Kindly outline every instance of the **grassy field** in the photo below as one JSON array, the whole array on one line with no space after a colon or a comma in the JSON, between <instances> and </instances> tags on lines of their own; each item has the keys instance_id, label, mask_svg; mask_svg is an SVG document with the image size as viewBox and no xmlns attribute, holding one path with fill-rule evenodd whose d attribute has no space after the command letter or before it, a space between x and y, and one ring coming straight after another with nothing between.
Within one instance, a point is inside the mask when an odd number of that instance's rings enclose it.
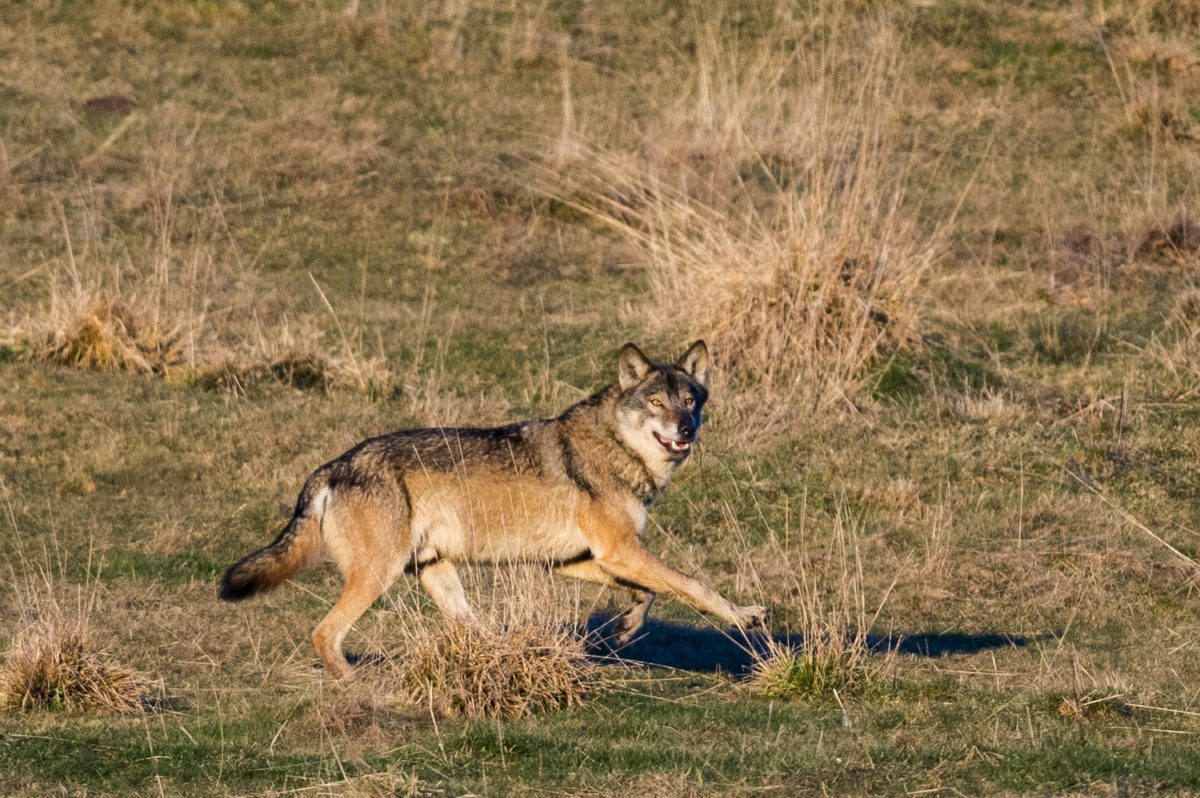
<instances>
[{"instance_id":1,"label":"grassy field","mask_svg":"<svg viewBox=\"0 0 1200 798\"><path fill-rule=\"evenodd\" d=\"M0 4L0 549L3 553L0 794L285 795L1195 794L1200 793L1200 108L1200 3L1190 0L711 3L550 0L99 2L42 1ZM583 704L515 718L461 718L403 688L404 647L441 632L432 606L412 581L400 583L347 640L365 662L354 684L337 685L318 666L308 638L340 584L328 567L242 606L218 603L214 584L227 564L277 533L307 473L365 436L416 424L493 424L556 411L615 378L615 351L628 339L664 360L700 336L709 340L717 370L703 446L652 512L646 545L741 603L770 605L772 633L744 640L675 601L661 599L644 638L614 657L595 656ZM623 597L565 581L546 589L527 568L471 571L474 600L505 624L545 606L560 624L598 623ZM22 652L65 641L105 679L127 678L144 696L126 713L50 691L44 708L12 706Z\"/></svg>"}]
</instances>

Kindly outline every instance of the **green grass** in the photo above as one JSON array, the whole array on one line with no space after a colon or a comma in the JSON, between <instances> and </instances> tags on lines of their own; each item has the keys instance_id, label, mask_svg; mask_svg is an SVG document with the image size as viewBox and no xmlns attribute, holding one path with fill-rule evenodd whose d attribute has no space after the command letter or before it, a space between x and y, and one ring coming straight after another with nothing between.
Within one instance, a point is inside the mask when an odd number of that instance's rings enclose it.
<instances>
[{"instance_id":1,"label":"green grass","mask_svg":"<svg viewBox=\"0 0 1200 798\"><path fill-rule=\"evenodd\" d=\"M675 774L700 793L751 793L755 787L772 786L803 794L837 791L897 792L934 788L985 791L992 789L1067 789L1108 782L1127 790L1196 788L1196 752L1184 741L1149 731L1149 718L1081 722L1059 716L1052 700L1042 709L993 690L955 687L952 701L928 705L908 690L898 699L876 698L853 706L845 716L837 707L748 699L700 702L690 697L687 682L608 698L583 709L505 723L444 723L436 734L418 720L399 716L384 720L382 732L424 737L423 743L370 753L345 753L339 766L323 753L298 749L289 728L305 724L306 704L288 716L287 709L260 707L246 719L198 722L182 715L165 724L100 725L84 718L51 734L8 731L0 760L14 774L27 762L42 761L36 780L11 778L6 786L14 790L58 782L70 786L103 784L106 791L139 794L156 790L161 782L177 794L262 791L288 784L293 789L387 773L415 777L429 789L501 793L534 783L551 790L609 790L632 784L652 785L655 774ZM981 712L991 718L987 732L978 731L969 718ZM261 742L284 728L269 749ZM707 687L692 681L692 691Z\"/></svg>"}]
</instances>

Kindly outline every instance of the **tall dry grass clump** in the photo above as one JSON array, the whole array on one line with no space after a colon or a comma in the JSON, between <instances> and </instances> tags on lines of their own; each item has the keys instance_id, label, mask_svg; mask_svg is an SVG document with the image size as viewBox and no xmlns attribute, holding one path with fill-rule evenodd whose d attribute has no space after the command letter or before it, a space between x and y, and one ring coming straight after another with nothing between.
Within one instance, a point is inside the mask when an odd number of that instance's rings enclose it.
<instances>
[{"instance_id":1,"label":"tall dry grass clump","mask_svg":"<svg viewBox=\"0 0 1200 798\"><path fill-rule=\"evenodd\" d=\"M219 346L211 321L213 308L239 286L240 275L229 250L228 233L220 208L185 200L202 186L197 161L197 121L169 108L153 126L134 116L117 130L124 135L145 137L137 168L130 172L128 181L117 185L76 183L67 195L39 205L49 229L59 229L58 251L29 273L46 284L42 300L31 297L12 310L10 336L15 349L34 359L101 371L120 370L167 376L184 372Z\"/></svg>"},{"instance_id":2,"label":"tall dry grass clump","mask_svg":"<svg viewBox=\"0 0 1200 798\"><path fill-rule=\"evenodd\" d=\"M235 393L248 393L265 384L282 384L303 389L347 389L375 398L386 397L396 386L383 357L369 355L361 333L347 332L321 286L313 278L312 313L294 312L291 323L248 255L243 254L226 212L224 196L235 193L238 178L225 161L217 141L198 139L201 119L168 105L158 117L121 129L145 137L137 153L138 167L118 184L72 185L71 195L40 206L46 223L60 230L57 251L25 276L46 286L40 297L33 293L5 311L0 343L29 359L99 371L128 371ZM369 147L347 158L368 160L379 153ZM329 313L337 337L316 320ZM326 124L318 130L321 147L332 134ZM307 141L306 129L297 131L296 142ZM279 124L294 120L285 112Z\"/></svg>"},{"instance_id":3,"label":"tall dry grass clump","mask_svg":"<svg viewBox=\"0 0 1200 798\"><path fill-rule=\"evenodd\" d=\"M941 256L943 235L922 227L909 189L913 167L901 117L905 85L899 33L890 23L792 19L780 11L772 40L745 49L720 21L702 28L691 74L635 150L580 141L572 162L541 170L543 192L611 226L637 249L651 287L646 315L668 330L708 336L736 417L754 422L752 437L776 432L807 412L829 406L863 387L868 366L884 353L918 340L916 295L923 275Z\"/></svg>"},{"instance_id":4,"label":"tall dry grass clump","mask_svg":"<svg viewBox=\"0 0 1200 798\"><path fill-rule=\"evenodd\" d=\"M218 349L217 337L209 322L212 303L232 277L218 250L211 215L201 214L182 223L173 205L176 176L154 173L150 195L150 229L141 235L105 236L107 207L103 199L86 195L71 208L57 208L62 234L62 253L42 264L46 287L43 301L26 303L11 330L15 348L32 358L59 364L102 371L121 370L169 377L186 371Z\"/></svg>"},{"instance_id":5,"label":"tall dry grass clump","mask_svg":"<svg viewBox=\"0 0 1200 798\"><path fill-rule=\"evenodd\" d=\"M476 718L517 718L545 711L578 706L605 688L606 678L601 668L588 657L588 637L573 619L579 617L577 586L549 580L543 567L517 565L500 569L464 567L461 573L476 616L468 621L429 616L403 602L396 604L396 612L385 617L386 637L372 643L384 652L385 688L396 701L440 716Z\"/></svg>"},{"instance_id":6,"label":"tall dry grass clump","mask_svg":"<svg viewBox=\"0 0 1200 798\"><path fill-rule=\"evenodd\" d=\"M96 645L87 619L97 611L95 591L79 587L74 603L62 600L54 578L47 569L22 580L14 574L10 576L17 613L17 623L8 648L0 662L0 707L14 711L108 711L126 713L145 711L152 703L152 683L143 673L120 664L106 651Z\"/></svg>"},{"instance_id":7,"label":"tall dry grass clump","mask_svg":"<svg viewBox=\"0 0 1200 798\"><path fill-rule=\"evenodd\" d=\"M369 355L361 334L349 335L322 288L313 280L314 294L332 318L340 339L332 344L311 315L290 322L287 316L268 328L258 318L253 299L241 295L253 278L237 267L236 252L223 250L218 211L189 222L195 229L183 244L175 244L170 215L164 213L151 242L124 239L118 252L91 243L77 253L64 215L64 255L46 263L47 287L44 301L27 306L6 335L14 349L30 358L56 364L99 371L125 371L192 383L204 388L243 395L253 393L266 384L281 384L305 390L352 390L374 399L388 397L396 384L383 356Z\"/></svg>"},{"instance_id":8,"label":"tall dry grass clump","mask_svg":"<svg viewBox=\"0 0 1200 798\"><path fill-rule=\"evenodd\" d=\"M57 623L44 623L34 628L22 630L7 654L0 675L0 706L19 711L43 710L141 712L147 707L150 690L150 681L141 672L116 664L107 653L93 648L80 629Z\"/></svg>"},{"instance_id":9,"label":"tall dry grass clump","mask_svg":"<svg viewBox=\"0 0 1200 798\"><path fill-rule=\"evenodd\" d=\"M862 562L856 541L859 530L844 505L837 514L828 558L829 566L818 577L803 566L795 568L790 593L797 598L791 605L792 627L784 638L769 637L752 650L753 662L747 685L752 692L769 697L840 701L860 694L889 675L895 667L895 651L876 651L870 643L869 632L880 610L869 613L864 583ZM779 557L786 561L788 552L780 550ZM880 609L887 600L886 593L879 603Z\"/></svg>"},{"instance_id":10,"label":"tall dry grass clump","mask_svg":"<svg viewBox=\"0 0 1200 798\"><path fill-rule=\"evenodd\" d=\"M573 628L529 618L516 623L429 621L407 623L393 664L399 684L398 695L407 703L428 708L443 716L477 718L518 718L549 710L579 706L598 689L600 682L598 667L587 658L585 639Z\"/></svg>"},{"instance_id":11,"label":"tall dry grass clump","mask_svg":"<svg viewBox=\"0 0 1200 798\"><path fill-rule=\"evenodd\" d=\"M68 306L57 296L53 302L47 332L32 342L36 356L48 362L100 371L118 370L152 374L163 374L185 363L186 356L181 345L182 337L178 329L161 330L146 322L145 316L124 302L99 292L80 292Z\"/></svg>"}]
</instances>

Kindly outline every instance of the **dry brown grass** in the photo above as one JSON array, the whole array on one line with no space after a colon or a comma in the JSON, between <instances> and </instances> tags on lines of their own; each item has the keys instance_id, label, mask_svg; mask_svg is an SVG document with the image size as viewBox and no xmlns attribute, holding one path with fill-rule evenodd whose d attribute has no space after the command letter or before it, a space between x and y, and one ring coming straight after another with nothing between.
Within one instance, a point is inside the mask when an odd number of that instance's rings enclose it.
<instances>
[{"instance_id":1,"label":"dry brown grass","mask_svg":"<svg viewBox=\"0 0 1200 798\"><path fill-rule=\"evenodd\" d=\"M92 647L79 628L57 622L49 622L22 630L7 654L0 675L0 705L11 710L29 711L38 710L141 712L147 707L151 684L146 676L135 670L116 664L107 652Z\"/></svg>"},{"instance_id":2,"label":"dry brown grass","mask_svg":"<svg viewBox=\"0 0 1200 798\"><path fill-rule=\"evenodd\" d=\"M1024 4L893 3L904 45L885 22L852 23L831 8L875 18L878 4L822 4L823 19L761 16L764 4L666 9L529 2L367 3L346 42L333 4L254 8L34 6L11 17L8 91L29 113L13 119L0 154L0 204L10 249L0 319L61 362L183 379L265 400L241 403L174 388L126 413L127 382L8 363L13 392L0 391L0 469L13 472L23 516L46 504L74 541L91 532L118 567L110 588L122 591L79 645L161 673L200 700L184 721L198 755L170 757L177 724L148 724L143 745L97 748L86 727L67 718L9 718L17 734L30 722L55 728L9 752L20 767L63 745L162 769L162 784L136 779L147 767L79 769L90 790L121 794L190 783L210 792L354 792L373 767L444 779L459 792L609 790L669 795L781 787L788 772L817 783L831 775L775 732L817 722L840 789L1072 789L1098 761L1117 761L1132 783L1188 784L1159 752L1160 731L1108 714L1120 694L1194 710L1193 576L1060 472L1066 461L1189 553L1196 439L1188 419L1200 380L1197 298L1177 290L1195 264L1188 106L1196 71L1182 14L1195 2L1105 0L1134 13L1105 40L1116 66L1110 72L1084 10ZM593 709L519 723L520 739L479 742L492 723L442 723L433 736L421 714L509 713L550 658L537 648L564 628L491 620L463 633L420 618L370 651L397 651L382 667L363 667L353 695L310 668L314 597L290 589L239 614L194 612L212 601L208 572L246 537L257 537L318 457L396 422L488 423L565 401L605 367L600 351L622 336L646 335L645 318L660 320L660 338L705 335L719 360L714 442L769 439L799 418L811 424L739 452L730 471L712 476L717 449L683 475L651 516L669 529L668 559L745 602L768 599L782 637L762 650L752 690L832 701L864 691L863 727L844 734L804 707L751 701L724 681L697 696L697 675L655 680L653 700L601 702L595 711L620 723L589 723ZM862 636L889 581L904 570L875 629L958 636L965 649L898 660L905 677L954 679L935 694L874 701L888 660ZM513 128L553 135L548 194L593 214L591 220L497 187L487 167L518 147ZM937 214L915 222L928 160L943 155L948 177L929 186L929 205L947 206L993 134L998 159L955 222L953 258L938 259ZM864 400L863 372L921 335L927 350L895 360L902 388ZM273 386L373 393L373 361L390 377L387 406L291 395ZM464 313L429 324L396 304L428 287ZM628 743L643 733L646 751L542 771L537 762ZM928 140L980 110L985 123L952 152ZM777 549L769 528L786 529L805 496L808 533ZM836 495L864 514L837 552ZM1060 716L1100 722L1079 756ZM1079 762L1049 777L1027 758L1039 751ZM813 417L846 397L868 412L852 418ZM54 202L64 205L81 291L76 286ZM722 501L741 539L709 524ZM497 673L493 658L512 643L515 673ZM1071 692L1074 657L1096 675ZM317 272L340 321L304 276ZM82 398L91 423L67 437ZM1152 399L1188 402L1179 418ZM184 104L201 124L172 125ZM698 620L664 600L665 618ZM354 263L388 270L358 281ZM404 790L385 774L378 792ZM531 319L543 291L550 309Z\"/></svg>"},{"instance_id":3,"label":"dry brown grass","mask_svg":"<svg viewBox=\"0 0 1200 798\"><path fill-rule=\"evenodd\" d=\"M77 588L73 597L63 598L62 580L45 567L26 572L22 578L11 574L17 622L0 670L0 707L15 711L109 711L125 713L141 712L150 707L153 696L151 680L143 673L120 664L104 649L96 646L89 619L97 610L95 585Z\"/></svg>"},{"instance_id":4,"label":"dry brown grass","mask_svg":"<svg viewBox=\"0 0 1200 798\"><path fill-rule=\"evenodd\" d=\"M165 213L155 222L154 239L129 260L113 247L90 244L77 254L64 216L64 254L42 266L49 275L44 302L26 305L4 337L15 350L35 360L99 371L126 371L197 384L201 387L245 395L268 383L308 390L351 390L375 399L388 397L396 386L384 357L369 353L360 333L349 335L320 285L313 279L314 296L337 329L338 340L332 344L312 314L291 322L287 314L269 327L258 321L255 300L236 297L248 279L236 262L237 254L222 243L220 208L209 212L185 244L173 243L173 219ZM215 309L217 301L229 302L229 308ZM100 212L85 208L85 219ZM137 242L125 241L123 247L130 250Z\"/></svg>"},{"instance_id":5,"label":"dry brown grass","mask_svg":"<svg viewBox=\"0 0 1200 798\"><path fill-rule=\"evenodd\" d=\"M862 561L857 542L862 532L844 506L835 517L826 566L815 574L802 562L792 569L792 584L786 592L792 597L787 606L793 621L786 639L768 637L751 650L753 661L747 688L756 694L774 697L841 701L860 694L892 673L895 666L895 651L874 651L868 633L891 592L890 585L873 613L868 612ZM789 553L773 535L773 545L780 559L787 562ZM768 581L778 590L778 577Z\"/></svg>"},{"instance_id":6,"label":"dry brown grass","mask_svg":"<svg viewBox=\"0 0 1200 798\"><path fill-rule=\"evenodd\" d=\"M356 715L369 725L382 715L402 709L435 717L490 718L517 718L552 710L579 706L607 688L611 678L588 654L590 640L582 625L588 613L586 602L581 605L580 583L551 577L543 566L530 563L488 567L460 563L460 573L475 617L469 621L452 619L422 610L412 599L425 592L414 583L396 591L389 611L368 613L358 624L349 647L363 646L374 665L363 665L358 673L364 683L354 685L346 695L352 700L347 710L334 708L330 714L345 716L333 723L353 722Z\"/></svg>"},{"instance_id":7,"label":"dry brown grass","mask_svg":"<svg viewBox=\"0 0 1200 798\"><path fill-rule=\"evenodd\" d=\"M151 116L132 111L84 161L91 173L71 180L58 195L26 196L25 211L48 231L58 232L56 244L20 281L42 286L43 291L25 290L18 301L4 308L5 323L0 342L29 359L101 371L128 371L242 394L266 381L306 389L349 389L379 399L396 387L385 360L357 330L348 334L323 288L313 280L313 293L284 299L256 269L256 254L242 251L237 201L248 180L304 180L322 190L354 188L343 176L368 170L380 155L380 127L356 107L341 108L358 120L343 131L331 115L332 95L316 91L316 96L281 104L276 113L243 126L235 139L218 143L209 132L209 117L188 107L165 102ZM100 97L84 108L109 107L123 97ZM241 159L242 168L230 167L230 159Z\"/></svg>"},{"instance_id":8,"label":"dry brown grass","mask_svg":"<svg viewBox=\"0 0 1200 798\"><path fill-rule=\"evenodd\" d=\"M190 382L204 388L242 395L253 393L264 384L279 384L303 390L351 390L374 399L387 398L396 386L384 358L367 354L361 344L345 340L334 346L309 318L290 326L285 318L277 330L227 344L218 342L218 333L204 315L193 319L174 316L166 327L167 307L150 307L136 295L126 299L113 296L106 288L76 288L68 294L53 292L47 313L31 316L11 333L16 349L49 363L101 371L125 371Z\"/></svg>"},{"instance_id":9,"label":"dry brown grass","mask_svg":"<svg viewBox=\"0 0 1200 798\"><path fill-rule=\"evenodd\" d=\"M383 356L367 354L361 343L344 339L340 345L331 345L322 331L308 319L292 325L285 318L272 335L258 335L256 340L246 342L210 361L197 364L188 375L195 384L206 389L244 396L257 393L265 385L282 385L302 390L350 390L372 399L390 398L398 389L396 380Z\"/></svg>"},{"instance_id":10,"label":"dry brown grass","mask_svg":"<svg viewBox=\"0 0 1200 798\"><path fill-rule=\"evenodd\" d=\"M1190 145L1200 138L1200 133L1189 111L1189 99L1200 85L1197 74L1200 64L1200 51L1194 33L1200 14L1200 6L1189 2L1164 2L1160 0L1119 0L1115 2L1097 4L1091 18L1096 34L1103 47L1123 106L1124 116L1123 132L1128 135L1147 138L1154 146Z\"/></svg>"},{"instance_id":11,"label":"dry brown grass","mask_svg":"<svg viewBox=\"0 0 1200 798\"><path fill-rule=\"evenodd\" d=\"M81 296L72 308L64 312L61 323L52 325L52 329L41 343L34 342L36 356L48 362L100 371L119 370L152 374L164 374L184 363L180 331L176 329L162 331L147 324L141 315L122 301L103 295L90 300Z\"/></svg>"},{"instance_id":12,"label":"dry brown grass","mask_svg":"<svg viewBox=\"0 0 1200 798\"><path fill-rule=\"evenodd\" d=\"M719 368L721 391L751 440L776 433L809 411L829 407L860 390L867 366L888 352L918 340L919 317L915 299L922 277L943 252L940 232L920 229L910 191L911 164L899 119L905 87L897 31L885 22L823 32L809 30L807 20L780 20L776 39L748 54L739 48L735 37L719 27L705 31L695 67L637 153L604 144L578 143L572 161L541 174L543 192L602 221L635 246L652 288L645 314L667 330L708 337ZM786 35L803 26L808 36L805 47L787 43Z\"/></svg>"},{"instance_id":13,"label":"dry brown grass","mask_svg":"<svg viewBox=\"0 0 1200 798\"><path fill-rule=\"evenodd\" d=\"M1081 696L1065 697L1059 701L1056 711L1060 716L1082 722L1093 721L1109 721L1125 719L1133 714L1132 710L1119 694L1099 695L1089 693Z\"/></svg>"},{"instance_id":14,"label":"dry brown grass","mask_svg":"<svg viewBox=\"0 0 1200 798\"><path fill-rule=\"evenodd\" d=\"M309 183L324 184L323 178L333 175L358 175L367 171L380 160L385 129L380 123L361 111L365 101L357 98L342 98L336 90L321 88L311 95L284 103L277 113L246 125L238 145L263 159L255 166L262 178L278 186ZM335 112L354 115L352 123L342 124L335 117ZM356 190L355 181L342 181L341 189ZM269 148L263 148L263 142L272 142Z\"/></svg>"},{"instance_id":15,"label":"dry brown grass","mask_svg":"<svg viewBox=\"0 0 1200 798\"><path fill-rule=\"evenodd\" d=\"M136 233L112 234L110 217L119 201L111 192L85 191L69 204L38 208L55 220L61 232L58 253L44 260L34 272L46 286L40 301L25 302L13 309L9 341L17 351L39 360L102 371L121 370L169 377L185 371L220 348L211 318L214 303L223 292L217 287L231 280L232 268L220 246L215 213L187 214L175 207L175 193L187 182L189 142L181 143L169 135L170 145L160 144L147 158L146 173L129 190L136 193L147 228ZM170 172L159 162L173 157Z\"/></svg>"},{"instance_id":16,"label":"dry brown grass","mask_svg":"<svg viewBox=\"0 0 1200 798\"><path fill-rule=\"evenodd\" d=\"M590 639L573 620L587 617L577 606L579 585L568 580L551 580L543 566L482 567L466 564L460 570L478 620L469 624L444 618L425 602L412 600L423 591L415 582L396 586L388 610L368 612L356 625L347 647L357 661L354 680L336 683L311 666L312 653L306 635L300 635L274 658L256 659L252 670L255 684L297 691L297 700L306 705L311 700L311 721L343 756L352 757L378 746L391 746L412 733L427 734L431 721L436 735L443 719L515 719L582 706L620 682L616 663L601 664L589 656ZM246 658L245 640L235 645L238 660ZM304 614L294 616L301 625L311 622ZM272 611L271 626L277 628L280 618Z\"/></svg>"},{"instance_id":17,"label":"dry brown grass","mask_svg":"<svg viewBox=\"0 0 1200 798\"><path fill-rule=\"evenodd\" d=\"M1162 329L1154 332L1143 349L1145 378L1150 392L1173 401L1185 401L1193 398L1200 389L1200 289L1194 288L1180 292L1169 312Z\"/></svg>"},{"instance_id":18,"label":"dry brown grass","mask_svg":"<svg viewBox=\"0 0 1200 798\"><path fill-rule=\"evenodd\" d=\"M573 628L547 620L530 617L510 624L417 621L406 624L396 653L391 662L399 684L397 694L406 702L444 716L476 718L486 717L517 718L549 710L579 706L601 686L599 669L587 657L585 639Z\"/></svg>"}]
</instances>

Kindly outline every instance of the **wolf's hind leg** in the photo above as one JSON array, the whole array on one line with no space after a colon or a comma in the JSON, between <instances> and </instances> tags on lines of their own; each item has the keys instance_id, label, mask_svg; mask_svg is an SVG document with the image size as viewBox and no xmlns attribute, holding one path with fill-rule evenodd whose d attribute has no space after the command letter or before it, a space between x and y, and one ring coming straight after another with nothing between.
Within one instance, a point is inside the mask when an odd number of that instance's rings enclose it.
<instances>
[{"instance_id":1,"label":"wolf's hind leg","mask_svg":"<svg viewBox=\"0 0 1200 798\"><path fill-rule=\"evenodd\" d=\"M440 559L422 567L419 572L419 580L444 616L463 621L472 621L476 618L468 601L462 584L453 562L446 559Z\"/></svg>"},{"instance_id":2,"label":"wolf's hind leg","mask_svg":"<svg viewBox=\"0 0 1200 798\"><path fill-rule=\"evenodd\" d=\"M393 580L384 578L375 573L360 571L350 573L340 597L332 609L313 631L313 643L327 670L337 679L344 679L354 674L345 656L342 647L345 636L349 629L388 588Z\"/></svg>"},{"instance_id":3,"label":"wolf's hind leg","mask_svg":"<svg viewBox=\"0 0 1200 798\"><path fill-rule=\"evenodd\" d=\"M559 574L607 586L617 583L622 585L629 590L634 602L618 616L613 641L617 646L623 646L631 642L644 625L650 609L655 599L655 593L639 586L616 578L605 570L593 559L585 559L559 566L554 570Z\"/></svg>"},{"instance_id":4,"label":"wolf's hind leg","mask_svg":"<svg viewBox=\"0 0 1200 798\"><path fill-rule=\"evenodd\" d=\"M402 570L412 547L405 508L393 503L360 495L335 495L332 504L322 521L322 532L327 552L337 565L345 581L341 596L313 632L313 643L328 671L339 680L351 677L353 672L343 652L343 642L348 631L375 601L390 588Z\"/></svg>"}]
</instances>

